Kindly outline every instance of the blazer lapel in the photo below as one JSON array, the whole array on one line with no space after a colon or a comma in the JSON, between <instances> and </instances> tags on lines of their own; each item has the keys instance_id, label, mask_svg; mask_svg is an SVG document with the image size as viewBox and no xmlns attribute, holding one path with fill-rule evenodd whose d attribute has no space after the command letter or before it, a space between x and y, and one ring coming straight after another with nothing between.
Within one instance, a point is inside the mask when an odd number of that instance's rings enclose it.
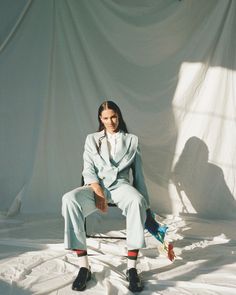
<instances>
[{"instance_id":1,"label":"blazer lapel","mask_svg":"<svg viewBox=\"0 0 236 295\"><path fill-rule=\"evenodd\" d=\"M102 159L109 165L110 165L109 152L107 142L106 136L104 130L96 134L96 142L97 146L99 149L99 154Z\"/></svg>"},{"instance_id":2,"label":"blazer lapel","mask_svg":"<svg viewBox=\"0 0 236 295\"><path fill-rule=\"evenodd\" d=\"M124 132L121 131L119 140L117 142L117 148L116 146L117 153L115 154L114 161L117 163L119 163L126 154L130 146L131 141L131 137L127 136Z\"/></svg>"},{"instance_id":3,"label":"blazer lapel","mask_svg":"<svg viewBox=\"0 0 236 295\"><path fill-rule=\"evenodd\" d=\"M110 164L110 160L108 146L106 137L105 136L102 140L101 144L100 155L106 162L108 164Z\"/></svg>"},{"instance_id":4,"label":"blazer lapel","mask_svg":"<svg viewBox=\"0 0 236 295\"><path fill-rule=\"evenodd\" d=\"M110 166L110 165L114 165L114 163L118 164L124 157L127 153L130 147L132 139L132 137L125 133L121 131L119 136L121 137L119 139L118 137L116 149L117 151L113 160L114 161L110 161L110 157L109 152L107 140L104 130L103 131L96 133L96 137L95 138L97 147L99 148L99 154L102 159Z\"/></svg>"}]
</instances>

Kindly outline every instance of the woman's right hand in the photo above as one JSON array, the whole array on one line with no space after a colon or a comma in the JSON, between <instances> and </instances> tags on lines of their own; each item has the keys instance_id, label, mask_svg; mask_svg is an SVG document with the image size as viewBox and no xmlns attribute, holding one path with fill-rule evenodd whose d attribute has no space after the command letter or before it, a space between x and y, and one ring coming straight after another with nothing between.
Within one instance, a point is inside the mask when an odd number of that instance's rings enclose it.
<instances>
[{"instance_id":1,"label":"woman's right hand","mask_svg":"<svg viewBox=\"0 0 236 295\"><path fill-rule=\"evenodd\" d=\"M103 190L99 184L100 183L92 183L90 185L93 190L95 199L95 203L96 207L97 208L103 212L107 212L108 208L108 206L105 195Z\"/></svg>"},{"instance_id":2,"label":"woman's right hand","mask_svg":"<svg viewBox=\"0 0 236 295\"><path fill-rule=\"evenodd\" d=\"M108 207L107 203L106 198L103 197L94 193L95 198L95 202L96 208L97 208L103 212L103 213L107 212Z\"/></svg>"}]
</instances>

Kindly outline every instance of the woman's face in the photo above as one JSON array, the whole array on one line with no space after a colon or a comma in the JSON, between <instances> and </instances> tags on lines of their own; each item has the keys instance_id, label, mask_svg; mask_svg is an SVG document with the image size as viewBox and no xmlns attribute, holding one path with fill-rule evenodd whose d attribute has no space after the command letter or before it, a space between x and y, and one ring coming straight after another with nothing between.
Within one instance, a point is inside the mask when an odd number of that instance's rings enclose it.
<instances>
[{"instance_id":1,"label":"woman's face","mask_svg":"<svg viewBox=\"0 0 236 295\"><path fill-rule=\"evenodd\" d=\"M100 119L104 126L107 132L112 133L114 133L118 131L119 119L117 113L113 111L115 110L109 109L104 109L101 114Z\"/></svg>"}]
</instances>

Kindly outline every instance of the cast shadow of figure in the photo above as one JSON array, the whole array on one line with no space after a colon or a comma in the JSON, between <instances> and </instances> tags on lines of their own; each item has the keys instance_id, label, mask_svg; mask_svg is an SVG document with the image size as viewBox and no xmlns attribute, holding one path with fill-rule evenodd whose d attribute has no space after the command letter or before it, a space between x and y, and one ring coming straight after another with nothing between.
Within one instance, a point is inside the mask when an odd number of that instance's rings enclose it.
<instances>
[{"instance_id":1,"label":"cast shadow of figure","mask_svg":"<svg viewBox=\"0 0 236 295\"><path fill-rule=\"evenodd\" d=\"M189 213L189 209L184 200L184 194L186 195L192 206L195 210L199 217L212 218L236 218L236 202L229 189L224 178L223 170L219 167L213 164L208 161L209 151L205 142L197 137L190 137L187 141L172 174L172 179L176 186L177 191L183 205L183 213Z\"/></svg>"}]
</instances>

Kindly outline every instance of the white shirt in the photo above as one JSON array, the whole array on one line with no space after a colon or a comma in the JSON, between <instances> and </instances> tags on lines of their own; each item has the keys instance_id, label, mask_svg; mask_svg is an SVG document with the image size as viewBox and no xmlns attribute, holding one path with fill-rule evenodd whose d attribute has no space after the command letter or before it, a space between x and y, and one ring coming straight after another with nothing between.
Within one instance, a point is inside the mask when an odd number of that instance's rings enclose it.
<instances>
[{"instance_id":1,"label":"white shirt","mask_svg":"<svg viewBox=\"0 0 236 295\"><path fill-rule=\"evenodd\" d=\"M109 154L111 159L114 159L115 155L117 152L117 143L120 139L120 131L117 132L112 134L107 132L106 134L108 146Z\"/></svg>"}]
</instances>

